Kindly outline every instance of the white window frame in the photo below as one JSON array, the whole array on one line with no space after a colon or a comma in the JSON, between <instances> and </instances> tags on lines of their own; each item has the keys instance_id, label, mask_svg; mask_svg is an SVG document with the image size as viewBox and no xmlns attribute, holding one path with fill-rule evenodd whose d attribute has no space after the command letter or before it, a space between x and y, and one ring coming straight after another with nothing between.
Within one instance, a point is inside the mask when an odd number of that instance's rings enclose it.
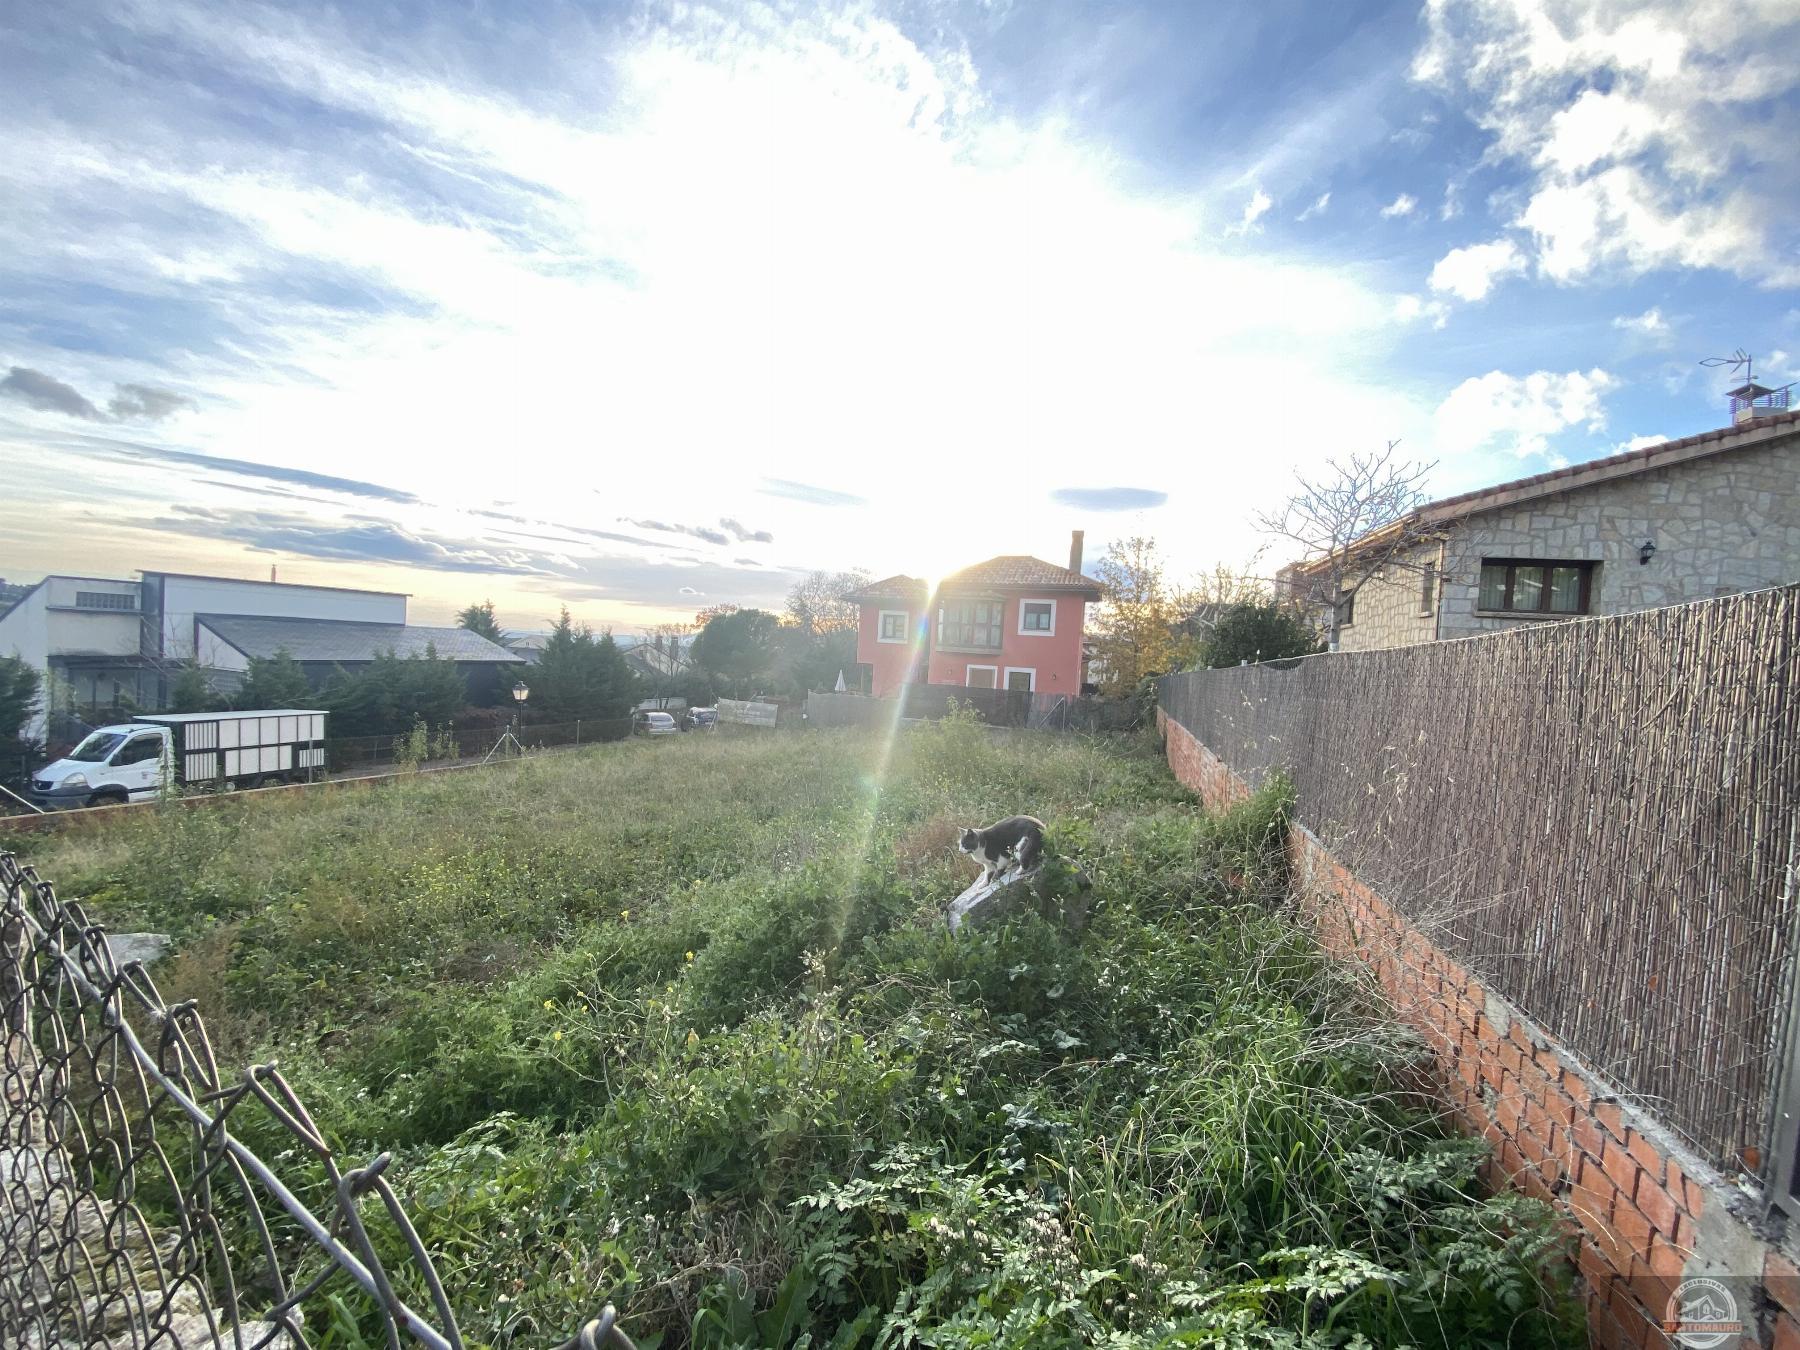
<instances>
[{"instance_id":1,"label":"white window frame","mask_svg":"<svg viewBox=\"0 0 1800 1350\"><path fill-rule=\"evenodd\" d=\"M1030 678L1029 692L1036 693L1036 668L1006 666L998 688L1008 691L1010 676L1014 673L1026 673Z\"/></svg>"},{"instance_id":2,"label":"white window frame","mask_svg":"<svg viewBox=\"0 0 1800 1350\"><path fill-rule=\"evenodd\" d=\"M1057 601L1053 598L1026 598L1020 600L1017 621L1017 632L1019 636L1034 637L1053 637L1056 631L1057 615ZM1050 606L1050 629L1027 629L1024 624L1025 608L1027 604L1046 604Z\"/></svg>"},{"instance_id":3,"label":"white window frame","mask_svg":"<svg viewBox=\"0 0 1800 1350\"><path fill-rule=\"evenodd\" d=\"M878 643L895 644L906 644L909 640L908 633L910 622L910 611L879 610L876 635ZM895 638L884 636L885 620L891 616L901 617L902 636Z\"/></svg>"},{"instance_id":4,"label":"white window frame","mask_svg":"<svg viewBox=\"0 0 1800 1350\"><path fill-rule=\"evenodd\" d=\"M1002 688L1000 681L1000 667L996 665L970 663L965 666L965 688L977 688L970 681L970 675L977 670L985 670L993 673L995 681L993 685L985 687L996 689Z\"/></svg>"}]
</instances>

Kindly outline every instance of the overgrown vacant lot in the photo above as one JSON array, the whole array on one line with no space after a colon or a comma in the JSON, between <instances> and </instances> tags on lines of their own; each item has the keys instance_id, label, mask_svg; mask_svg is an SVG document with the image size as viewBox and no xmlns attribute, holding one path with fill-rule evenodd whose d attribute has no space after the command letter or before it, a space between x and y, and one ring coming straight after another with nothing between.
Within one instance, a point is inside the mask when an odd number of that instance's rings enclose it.
<instances>
[{"instance_id":1,"label":"overgrown vacant lot","mask_svg":"<svg viewBox=\"0 0 1800 1350\"><path fill-rule=\"evenodd\" d=\"M1483 1197L1473 1179L1481 1147L1452 1137L1411 1094L1419 1050L1386 1022L1355 974L1325 963L1284 911L1277 796L1210 820L1169 777L1153 743L1014 736L950 722L883 738L822 732L637 744L373 791L166 814L98 836L34 841L33 862L115 925L172 931L181 953L156 972L167 997L199 997L226 1058L276 1055L319 1121L353 1159L395 1148L400 1181L472 1341L554 1345L611 1297L641 1340L664 1345L1573 1345L1582 1341L1545 1213L1529 1200ZM1054 847L1093 877L1089 924L1077 935L1037 914L951 938L940 913L973 872L954 852L954 826L1025 810L1051 822Z\"/></svg>"}]
</instances>

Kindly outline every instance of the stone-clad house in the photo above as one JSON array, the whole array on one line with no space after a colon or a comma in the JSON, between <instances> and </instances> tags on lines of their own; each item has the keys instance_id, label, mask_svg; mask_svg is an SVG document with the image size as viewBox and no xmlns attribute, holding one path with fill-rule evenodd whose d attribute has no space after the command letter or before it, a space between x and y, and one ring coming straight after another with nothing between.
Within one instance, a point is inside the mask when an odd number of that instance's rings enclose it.
<instances>
[{"instance_id":1,"label":"stone-clad house","mask_svg":"<svg viewBox=\"0 0 1800 1350\"><path fill-rule=\"evenodd\" d=\"M1618 614L1800 581L1800 413L1757 408L1734 425L1444 499L1423 507L1399 527L1420 543L1362 581L1340 604L1340 650L1360 650L1407 645L1580 616ZM1325 568L1315 561L1284 568L1281 588L1302 600L1316 590ZM1368 537L1363 550L1376 549L1385 531Z\"/></svg>"}]
</instances>

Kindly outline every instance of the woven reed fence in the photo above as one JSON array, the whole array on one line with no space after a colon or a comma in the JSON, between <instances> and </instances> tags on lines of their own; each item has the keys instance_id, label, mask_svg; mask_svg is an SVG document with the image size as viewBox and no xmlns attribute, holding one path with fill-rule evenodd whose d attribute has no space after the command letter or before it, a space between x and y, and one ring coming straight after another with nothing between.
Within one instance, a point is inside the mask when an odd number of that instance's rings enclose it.
<instances>
[{"instance_id":1,"label":"woven reed fence","mask_svg":"<svg viewBox=\"0 0 1800 1350\"><path fill-rule=\"evenodd\" d=\"M255 1065L233 1078L221 1073L193 1004L166 1005L140 962L117 962L103 930L9 853L0 852L0 1343L7 1350L144 1347L159 1350L286 1350L314 1345L401 1345L403 1340L439 1350L462 1350L453 1303L389 1178L390 1154L347 1169L274 1065ZM608 1304L562 1350L632 1350ZM245 1137L262 1141L268 1162Z\"/></svg>"},{"instance_id":2,"label":"woven reed fence","mask_svg":"<svg viewBox=\"0 0 1800 1350\"><path fill-rule=\"evenodd\" d=\"M1400 907L1413 923L1722 1167L1766 1173L1794 961L1796 837L1800 834L1800 586L1623 616L1543 625L1478 638L1164 677L1161 707L1253 786L1283 770L1295 786L1298 816L1359 878Z\"/></svg>"}]
</instances>

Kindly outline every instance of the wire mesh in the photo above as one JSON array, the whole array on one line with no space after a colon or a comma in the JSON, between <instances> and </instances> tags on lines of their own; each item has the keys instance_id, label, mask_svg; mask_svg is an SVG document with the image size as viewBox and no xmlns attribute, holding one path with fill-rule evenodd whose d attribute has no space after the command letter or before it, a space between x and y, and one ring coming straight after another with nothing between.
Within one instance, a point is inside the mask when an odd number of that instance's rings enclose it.
<instances>
[{"instance_id":1,"label":"wire mesh","mask_svg":"<svg viewBox=\"0 0 1800 1350\"><path fill-rule=\"evenodd\" d=\"M252 1065L233 1083L222 1078L194 1004L166 1005L139 961L117 962L102 929L9 853L0 852L0 1102L0 1345L28 1350L68 1347L229 1347L233 1350L311 1346L310 1332L344 1343L346 1318L360 1341L462 1350L450 1297L390 1181L391 1154L345 1169L274 1064ZM565 1350L632 1349L610 1306L566 1343ZM280 1143L277 1170L239 1137L248 1133Z\"/></svg>"},{"instance_id":2,"label":"wire mesh","mask_svg":"<svg viewBox=\"0 0 1800 1350\"><path fill-rule=\"evenodd\" d=\"M1665 609L1391 650L1334 654L1165 677L1158 688L1163 710L1254 786L1279 770L1292 778L1298 816L1358 877L1398 905L1417 926L1614 1082L1640 1099L1712 1161L1731 1170L1766 1174L1794 962L1796 845L1800 837L1800 587L1786 587Z\"/></svg>"}]
</instances>

